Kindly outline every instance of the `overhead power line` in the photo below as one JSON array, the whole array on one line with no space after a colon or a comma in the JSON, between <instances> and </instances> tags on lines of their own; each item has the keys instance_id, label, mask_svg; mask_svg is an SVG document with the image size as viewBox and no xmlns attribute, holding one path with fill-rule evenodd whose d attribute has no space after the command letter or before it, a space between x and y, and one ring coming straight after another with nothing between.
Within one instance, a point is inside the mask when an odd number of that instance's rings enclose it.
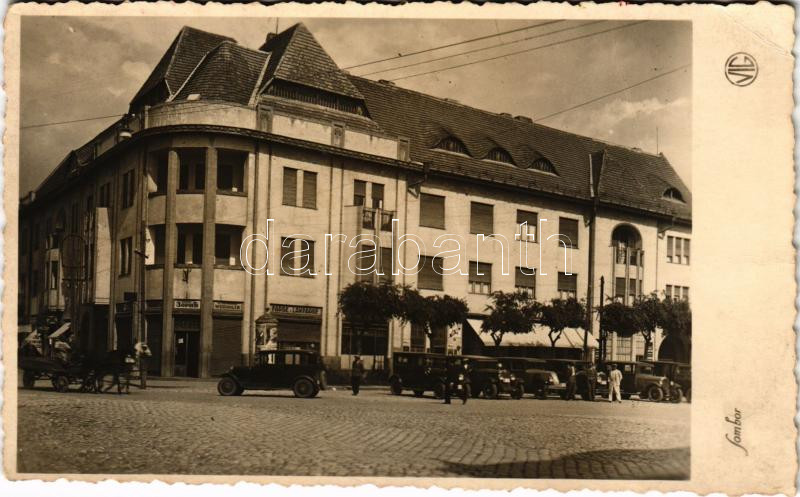
<instances>
[{"instance_id":1,"label":"overhead power line","mask_svg":"<svg viewBox=\"0 0 800 497\"><path fill-rule=\"evenodd\" d=\"M541 33L520 39L479 48L455 54L443 56L436 58L417 62L390 68L379 70L359 75L363 77L370 76L375 74L397 70L410 67L422 65L443 60L488 50L513 44L519 43L567 31L578 29L607 21L600 20L590 22L577 26L573 26L544 33Z\"/></svg>"},{"instance_id":2,"label":"overhead power line","mask_svg":"<svg viewBox=\"0 0 800 497\"><path fill-rule=\"evenodd\" d=\"M44 123L37 124L24 126L21 126L20 129L25 129L38 128L42 127L59 125L96 120L122 117L125 114L117 114L113 115L100 116L78 119L65 121Z\"/></svg>"},{"instance_id":3,"label":"overhead power line","mask_svg":"<svg viewBox=\"0 0 800 497\"><path fill-rule=\"evenodd\" d=\"M342 68L344 70L354 69L365 66L411 56L460 45L513 33L523 31L534 28L557 23L565 21L562 20L555 20L506 31L492 34L448 44L408 53L402 54L402 53L395 56L362 63Z\"/></svg>"},{"instance_id":4,"label":"overhead power line","mask_svg":"<svg viewBox=\"0 0 800 497\"><path fill-rule=\"evenodd\" d=\"M531 52L569 42L583 39L617 30L628 28L648 21L637 21L625 25L582 35L539 46L500 55L492 57L468 62L435 70L427 71L390 79L390 81L397 81L425 75L432 74L485 62L491 61L507 57Z\"/></svg>"},{"instance_id":5,"label":"overhead power line","mask_svg":"<svg viewBox=\"0 0 800 497\"><path fill-rule=\"evenodd\" d=\"M618 94L658 79L687 68L691 66L691 64L687 64L641 81L618 90L602 95L562 110L536 119L533 121L537 122L568 112Z\"/></svg>"}]
</instances>

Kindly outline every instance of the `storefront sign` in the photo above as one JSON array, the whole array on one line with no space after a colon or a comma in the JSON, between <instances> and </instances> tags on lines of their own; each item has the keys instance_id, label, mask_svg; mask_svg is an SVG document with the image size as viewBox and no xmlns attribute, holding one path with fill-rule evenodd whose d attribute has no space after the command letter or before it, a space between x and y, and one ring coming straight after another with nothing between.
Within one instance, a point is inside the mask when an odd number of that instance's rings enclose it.
<instances>
[{"instance_id":1,"label":"storefront sign","mask_svg":"<svg viewBox=\"0 0 800 497\"><path fill-rule=\"evenodd\" d=\"M234 314L238 315L243 313L243 303L239 302L215 301L213 303L213 312L223 314Z\"/></svg>"},{"instance_id":2,"label":"storefront sign","mask_svg":"<svg viewBox=\"0 0 800 497\"><path fill-rule=\"evenodd\" d=\"M200 301L196 300L176 299L174 302L174 309L182 311L200 311Z\"/></svg>"},{"instance_id":3,"label":"storefront sign","mask_svg":"<svg viewBox=\"0 0 800 497\"><path fill-rule=\"evenodd\" d=\"M320 307L299 305L271 304L271 309L274 314L287 314L299 316L312 317L320 318L322 314L322 308Z\"/></svg>"}]
</instances>

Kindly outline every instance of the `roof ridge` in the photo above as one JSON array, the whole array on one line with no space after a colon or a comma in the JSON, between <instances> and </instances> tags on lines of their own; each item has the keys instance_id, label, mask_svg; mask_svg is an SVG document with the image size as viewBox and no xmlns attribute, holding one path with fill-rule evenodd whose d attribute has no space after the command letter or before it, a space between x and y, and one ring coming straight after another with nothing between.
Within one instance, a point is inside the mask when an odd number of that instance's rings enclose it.
<instances>
[{"instance_id":1,"label":"roof ridge","mask_svg":"<svg viewBox=\"0 0 800 497\"><path fill-rule=\"evenodd\" d=\"M205 61L209 60L211 55L217 52L217 50L228 40L224 40L207 52L198 62L189 74L175 93L170 95L171 96L167 99L167 103L173 101L193 78L196 73L205 62Z\"/></svg>"}]
</instances>

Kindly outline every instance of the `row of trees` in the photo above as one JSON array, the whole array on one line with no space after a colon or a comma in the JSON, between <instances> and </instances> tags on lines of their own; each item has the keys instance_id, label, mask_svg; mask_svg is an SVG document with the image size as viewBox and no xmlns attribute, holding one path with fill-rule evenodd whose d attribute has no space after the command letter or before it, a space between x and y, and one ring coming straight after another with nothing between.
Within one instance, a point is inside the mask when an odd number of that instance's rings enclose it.
<instances>
[{"instance_id":1,"label":"row of trees","mask_svg":"<svg viewBox=\"0 0 800 497\"><path fill-rule=\"evenodd\" d=\"M463 323L469 312L465 301L448 295L422 296L415 288L390 284L375 285L361 281L347 286L339 296L339 309L351 326L356 340L356 349L360 354L362 338L368 328L376 323L385 323L394 318L420 327L431 340L435 330ZM555 348L565 329L571 328L584 330L584 350L587 344L588 315L586 303L573 298L557 299L544 303L534 300L529 293L519 291L509 292L498 291L491 294L491 303L486 310L488 314L483 321L482 330L491 336L496 346L500 346L504 335L529 333L535 326L547 327L551 347ZM636 300L631 306L618 301L612 301L597 309L600 317L600 356L605 356L607 338L611 332L625 338L641 334L645 342L645 357L650 353L656 328L661 328L665 335L676 337L688 350L691 340L691 310L687 301L677 301L667 297L660 300L656 292Z\"/></svg>"}]
</instances>

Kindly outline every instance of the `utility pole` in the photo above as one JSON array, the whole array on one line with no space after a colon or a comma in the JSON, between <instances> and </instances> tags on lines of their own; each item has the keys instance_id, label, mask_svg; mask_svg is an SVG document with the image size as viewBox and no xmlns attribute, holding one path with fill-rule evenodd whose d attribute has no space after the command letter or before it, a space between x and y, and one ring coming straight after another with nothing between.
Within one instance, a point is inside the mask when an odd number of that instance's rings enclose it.
<instances>
[{"instance_id":1,"label":"utility pole","mask_svg":"<svg viewBox=\"0 0 800 497\"><path fill-rule=\"evenodd\" d=\"M599 340L600 348L600 363L605 363L606 351L607 346L605 333L601 325L600 334L600 342ZM604 296L604 278L602 275L600 278L600 298L599 311L602 320Z\"/></svg>"}]
</instances>

